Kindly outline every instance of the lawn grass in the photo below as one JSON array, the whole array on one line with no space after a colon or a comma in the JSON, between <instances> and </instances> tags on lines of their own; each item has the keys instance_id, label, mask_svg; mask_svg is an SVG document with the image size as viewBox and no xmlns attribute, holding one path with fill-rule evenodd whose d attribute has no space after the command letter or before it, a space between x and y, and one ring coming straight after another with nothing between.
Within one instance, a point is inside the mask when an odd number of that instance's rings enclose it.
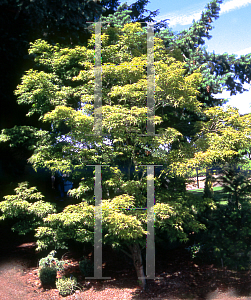
<instances>
[{"instance_id":1,"label":"lawn grass","mask_svg":"<svg viewBox=\"0 0 251 300\"><path fill-rule=\"evenodd\" d=\"M203 193L204 189L205 188L199 188L201 189L188 190L188 192L198 193L197 194ZM223 187L213 187L213 191L219 192L223 190Z\"/></svg>"},{"instance_id":2,"label":"lawn grass","mask_svg":"<svg viewBox=\"0 0 251 300\"><path fill-rule=\"evenodd\" d=\"M228 195L230 193L223 193L223 187L213 187L214 195L214 200L218 203L224 205L225 205L229 202L227 201ZM199 196L202 198L204 190L202 187L201 189L199 189L189 190L188 192ZM241 169L248 171L251 177L251 160L249 160L247 164L245 166L240 164ZM202 168L198 170L198 175L201 176L205 176L206 172L206 168ZM194 170L189 173L190 177L196 177L196 170ZM251 194L249 198L251 199ZM215 174L215 172L212 173Z\"/></svg>"},{"instance_id":3,"label":"lawn grass","mask_svg":"<svg viewBox=\"0 0 251 300\"><path fill-rule=\"evenodd\" d=\"M219 204L223 205L227 205L228 201L227 198L229 193L223 193L223 187L213 187L214 195L214 201ZM188 190L188 192L198 196L202 198L204 190L203 187L202 189ZM249 199L250 204L251 202L251 195L245 195L246 199Z\"/></svg>"},{"instance_id":4,"label":"lawn grass","mask_svg":"<svg viewBox=\"0 0 251 300\"><path fill-rule=\"evenodd\" d=\"M224 199L228 199L227 198L228 193L223 193L223 187L213 187L214 194L214 198L215 202L220 203L218 204L226 205L228 201ZM188 192L193 194L196 195L200 196L202 198L204 190L202 187L201 189L189 190Z\"/></svg>"}]
</instances>

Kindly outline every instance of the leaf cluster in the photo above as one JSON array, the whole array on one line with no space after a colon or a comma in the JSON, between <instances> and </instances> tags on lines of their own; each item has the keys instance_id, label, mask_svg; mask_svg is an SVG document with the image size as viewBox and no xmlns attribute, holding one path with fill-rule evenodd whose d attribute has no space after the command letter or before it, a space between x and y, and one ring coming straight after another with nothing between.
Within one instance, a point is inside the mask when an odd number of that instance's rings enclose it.
<instances>
[{"instance_id":1,"label":"leaf cluster","mask_svg":"<svg viewBox=\"0 0 251 300\"><path fill-rule=\"evenodd\" d=\"M25 234L33 230L43 223L43 218L50 213L55 213L56 211L55 205L51 203L42 200L44 196L39 192L37 191L36 187L29 187L27 182L21 182L15 190L16 195L10 195L4 196L4 200L0 202L0 211L1 213L0 220L4 220L8 218L13 218L17 221L12 228L14 230L19 232L19 234Z\"/></svg>"}]
</instances>

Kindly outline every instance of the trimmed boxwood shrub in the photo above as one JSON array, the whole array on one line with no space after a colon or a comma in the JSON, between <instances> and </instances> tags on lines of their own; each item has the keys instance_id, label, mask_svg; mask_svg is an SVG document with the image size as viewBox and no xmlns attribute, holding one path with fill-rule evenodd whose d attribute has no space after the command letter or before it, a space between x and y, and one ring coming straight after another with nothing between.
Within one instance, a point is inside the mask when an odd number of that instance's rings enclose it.
<instances>
[{"instance_id":1,"label":"trimmed boxwood shrub","mask_svg":"<svg viewBox=\"0 0 251 300\"><path fill-rule=\"evenodd\" d=\"M39 271L39 278L41 282L42 285L50 285L55 284L57 273L57 271L55 267L51 267L45 266L46 267L42 267Z\"/></svg>"}]
</instances>

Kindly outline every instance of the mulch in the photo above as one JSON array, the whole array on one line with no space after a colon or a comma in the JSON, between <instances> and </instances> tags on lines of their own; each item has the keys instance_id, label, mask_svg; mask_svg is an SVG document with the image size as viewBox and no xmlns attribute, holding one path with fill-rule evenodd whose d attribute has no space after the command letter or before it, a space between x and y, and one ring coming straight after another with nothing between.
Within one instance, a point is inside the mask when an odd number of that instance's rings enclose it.
<instances>
[{"instance_id":1,"label":"mulch","mask_svg":"<svg viewBox=\"0 0 251 300\"><path fill-rule=\"evenodd\" d=\"M35 243L27 241L27 237L21 238L5 228L0 226L0 299L7 300L49 300L53 299L58 300L88 299L92 300L101 299L129 299L143 299L150 300L154 299L173 300L191 299L196 300L209 300L218 299L225 300L229 299L236 300L251 300L251 275L249 271L238 272L230 270L204 262L200 263L193 261L190 257L188 251L181 247L173 250L167 249L159 250L156 254L156 276L164 278L160 280L147 280L148 284L148 291L142 291L139 285L133 264L124 254L118 253L105 246L103 248L103 276L111 277L111 280L85 280L80 272L78 264L79 258L77 254L73 252L67 252L64 258L68 263L68 267L65 270L65 274L72 274L77 277L81 289L78 290L72 295L65 297L60 296L55 286L42 287L38 277L38 257L35 251ZM203 178L199 181L203 182Z\"/></svg>"},{"instance_id":2,"label":"mulch","mask_svg":"<svg viewBox=\"0 0 251 300\"><path fill-rule=\"evenodd\" d=\"M156 275L163 278L159 280L148 280L148 289L145 293L139 286L133 265L122 255L112 251L105 247L103 253L103 275L112 277L110 280L86 280L81 276L78 265L78 260L74 253L69 252L65 255L65 259L69 264L66 270L66 274L74 274L77 278L82 290L78 290L72 295L65 297L60 296L55 286L47 287L42 287L38 278L37 258L34 250L35 246L34 243L23 243L8 253L5 258L0 264L0 299L8 300L17 299L28 300L32 299L43 300L52 299L59 300L88 299L92 300L101 299L165 299L171 300L192 299L196 300L229 299L235 300L240 299L246 300L251 299L251 277L249 271L243 272L237 272L204 263L195 263L189 256L188 252L182 248L171 250L158 252L156 256Z\"/></svg>"}]
</instances>

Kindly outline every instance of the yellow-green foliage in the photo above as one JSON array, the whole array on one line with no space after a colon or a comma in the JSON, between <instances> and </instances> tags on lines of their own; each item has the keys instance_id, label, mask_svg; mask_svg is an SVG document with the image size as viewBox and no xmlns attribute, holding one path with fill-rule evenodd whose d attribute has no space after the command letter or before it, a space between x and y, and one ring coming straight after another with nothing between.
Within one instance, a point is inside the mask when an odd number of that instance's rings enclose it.
<instances>
[{"instance_id":1,"label":"yellow-green foliage","mask_svg":"<svg viewBox=\"0 0 251 300\"><path fill-rule=\"evenodd\" d=\"M0 221L9 218L17 218L20 220L11 228L17 231L21 234L24 234L34 229L43 223L43 218L48 215L56 212L55 205L51 203L46 202L42 200L44 197L39 191L38 193L36 187L29 187L28 182L19 183L17 188L15 188L15 195L10 195L4 196L4 201L0 202L0 214L1 212Z\"/></svg>"},{"instance_id":2,"label":"yellow-green foliage","mask_svg":"<svg viewBox=\"0 0 251 300\"><path fill-rule=\"evenodd\" d=\"M138 209L146 207L147 182L145 166L130 170L134 166L153 164L163 165L163 172L156 181L156 204L154 210L157 227L166 231L172 239L186 240L188 230L198 231L203 226L197 222L195 217L199 210L211 205L209 198L202 203L194 196L188 196L179 191L171 195L160 185L167 175L184 175L192 168L210 164L215 160L228 158L237 153L240 148L249 146L250 117L240 117L236 111L229 109L226 113L220 108L205 109L198 99L202 77L199 69L194 68L192 72L186 73L185 63L181 61L180 52L172 56L166 49L162 40L154 37L154 55L155 107L157 112L154 117L154 123L157 127L155 136L146 135L147 93L147 57L146 28L141 28L140 23L131 23L121 27L112 28L108 26L101 34L102 46L102 109L97 109L102 115L102 135L94 135L94 122L97 111L94 111L95 69L95 34L91 38L86 46L75 46L62 48L58 45L51 45L40 39L31 44L29 52L35 57L38 69L27 71L15 92L20 104L29 104L28 116L38 112L39 118L51 128L46 132L37 131L30 133L35 141L34 151L29 161L35 169L42 167L54 172L58 170L63 173L74 174L88 165L101 164L109 167L102 166L102 177L103 199L100 207L94 208L93 192L94 184L87 175L83 177L79 187L70 192L71 196L77 197L82 203L65 207L60 214L48 209L46 216L41 214L44 223L37 226L38 249L42 249L49 246L67 248L67 241L71 239L82 242L93 241L95 209L102 214L103 221L102 226L104 241L115 245L144 239L146 234L147 211ZM199 132L189 143L177 129L177 124L163 125L170 116L164 115L159 108L167 107L181 111L185 110L210 118L209 122L198 123ZM3 131L0 140L14 144L11 131ZM22 200L19 210L31 210L29 203ZM30 130L22 128L22 137ZM13 216L17 212L13 208ZM180 57L177 61L173 56Z\"/></svg>"},{"instance_id":3,"label":"yellow-green foliage","mask_svg":"<svg viewBox=\"0 0 251 300\"><path fill-rule=\"evenodd\" d=\"M75 291L78 286L77 285L77 280L76 278L72 276L73 277L67 278L66 277L58 278L56 281L56 286L58 290L60 295L63 296L71 295Z\"/></svg>"}]
</instances>

